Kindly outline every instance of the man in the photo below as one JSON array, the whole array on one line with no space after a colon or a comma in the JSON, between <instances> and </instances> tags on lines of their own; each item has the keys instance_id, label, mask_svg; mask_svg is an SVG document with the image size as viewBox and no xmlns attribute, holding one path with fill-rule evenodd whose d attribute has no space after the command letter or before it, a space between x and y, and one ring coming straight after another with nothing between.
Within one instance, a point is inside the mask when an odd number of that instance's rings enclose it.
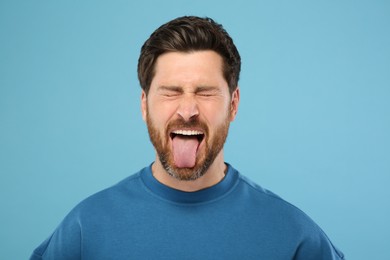
<instances>
[{"instance_id":1,"label":"man","mask_svg":"<svg viewBox=\"0 0 390 260\"><path fill-rule=\"evenodd\" d=\"M239 54L231 38L221 26L209 18L181 17L167 23L157 29L143 45L138 65L138 74L142 89L141 104L143 118L146 122L151 140L156 150L156 158L153 164L117 184L86 199L73 209L48 240L35 250L31 259L251 259L343 259L342 253L338 252L320 228L301 211L272 193L253 183L224 161L223 148L230 122L234 120L237 113L240 97L238 82L241 62Z\"/></svg>"}]
</instances>

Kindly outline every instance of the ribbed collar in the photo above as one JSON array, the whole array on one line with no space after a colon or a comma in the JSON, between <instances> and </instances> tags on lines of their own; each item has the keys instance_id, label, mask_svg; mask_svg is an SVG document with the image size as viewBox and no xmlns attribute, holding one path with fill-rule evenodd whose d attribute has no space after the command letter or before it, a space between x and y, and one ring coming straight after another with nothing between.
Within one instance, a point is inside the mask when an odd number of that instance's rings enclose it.
<instances>
[{"instance_id":1,"label":"ribbed collar","mask_svg":"<svg viewBox=\"0 0 390 260\"><path fill-rule=\"evenodd\" d=\"M238 181L238 173L233 167L227 164L227 170L224 178L220 182L215 185L208 188L193 192L187 192L174 189L163 184L158 181L152 174L151 165L142 169L140 174L141 178L147 189L156 195L166 200L178 203L190 204L195 203L202 203L218 199L219 198L226 194L235 186Z\"/></svg>"}]
</instances>

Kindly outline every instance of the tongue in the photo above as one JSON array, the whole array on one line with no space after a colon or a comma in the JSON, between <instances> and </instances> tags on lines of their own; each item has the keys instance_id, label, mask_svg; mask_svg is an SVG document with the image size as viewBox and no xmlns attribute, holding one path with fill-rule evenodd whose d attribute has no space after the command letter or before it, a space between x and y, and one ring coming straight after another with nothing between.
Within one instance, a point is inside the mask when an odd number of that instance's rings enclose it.
<instances>
[{"instance_id":1,"label":"tongue","mask_svg":"<svg viewBox=\"0 0 390 260\"><path fill-rule=\"evenodd\" d=\"M195 137L191 137L175 136L173 139L173 150L174 162L177 167L182 168L191 168L195 166L197 147L198 149L199 142L197 138Z\"/></svg>"}]
</instances>

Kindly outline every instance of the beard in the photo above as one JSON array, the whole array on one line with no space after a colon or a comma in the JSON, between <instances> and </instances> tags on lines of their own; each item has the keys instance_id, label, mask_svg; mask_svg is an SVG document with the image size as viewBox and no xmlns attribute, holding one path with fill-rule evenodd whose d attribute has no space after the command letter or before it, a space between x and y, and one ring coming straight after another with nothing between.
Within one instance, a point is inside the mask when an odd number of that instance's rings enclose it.
<instances>
[{"instance_id":1,"label":"beard","mask_svg":"<svg viewBox=\"0 0 390 260\"><path fill-rule=\"evenodd\" d=\"M230 113L228 112L223 123L216 127L213 137L209 135L209 130L208 126L197 118L186 121L180 118L169 123L163 135L155 126L148 112L147 113L146 121L150 139L155 148L160 161L166 172L171 176L182 181L193 181L203 176L212 164L217 156L219 154L223 147L227 137L230 123L229 117ZM172 148L169 141L171 138L170 134L171 130L177 128L175 129L186 128L192 128L201 129L203 132L203 138L204 144L203 151L197 152L195 166L190 168L180 168L175 165L173 155Z\"/></svg>"}]
</instances>

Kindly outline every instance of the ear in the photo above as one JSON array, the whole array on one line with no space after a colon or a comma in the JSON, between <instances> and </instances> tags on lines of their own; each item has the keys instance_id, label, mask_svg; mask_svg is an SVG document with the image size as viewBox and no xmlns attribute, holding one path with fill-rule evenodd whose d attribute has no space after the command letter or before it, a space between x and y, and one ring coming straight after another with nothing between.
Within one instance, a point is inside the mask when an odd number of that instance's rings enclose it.
<instances>
[{"instance_id":1,"label":"ear","mask_svg":"<svg viewBox=\"0 0 390 260\"><path fill-rule=\"evenodd\" d=\"M142 90L141 99L141 107L142 117L145 122L146 122L147 114L147 96L144 90Z\"/></svg>"},{"instance_id":2,"label":"ear","mask_svg":"<svg viewBox=\"0 0 390 260\"><path fill-rule=\"evenodd\" d=\"M235 118L237 114L238 110L239 103L240 99L240 90L238 86L235 91L232 94L231 102L231 106L230 121L234 121Z\"/></svg>"}]
</instances>

